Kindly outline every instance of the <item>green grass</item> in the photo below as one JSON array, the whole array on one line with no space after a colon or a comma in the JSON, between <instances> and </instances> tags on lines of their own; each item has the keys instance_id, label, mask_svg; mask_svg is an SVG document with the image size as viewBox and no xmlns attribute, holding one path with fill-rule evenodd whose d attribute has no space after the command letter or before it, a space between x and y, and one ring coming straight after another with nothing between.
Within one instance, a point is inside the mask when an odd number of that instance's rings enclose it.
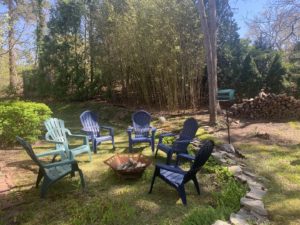
<instances>
[{"instance_id":1,"label":"green grass","mask_svg":"<svg viewBox=\"0 0 300 225\"><path fill-rule=\"evenodd\" d=\"M255 172L265 178L264 182L267 186L268 190L267 194L264 199L264 202L269 213L273 224L280 225L284 224L289 225L293 225L300 224L300 145L292 145L284 146L256 144L257 145L246 145L245 144L238 146L246 156L248 164L252 167Z\"/></svg>"},{"instance_id":2,"label":"green grass","mask_svg":"<svg viewBox=\"0 0 300 225\"><path fill-rule=\"evenodd\" d=\"M195 217L202 216L201 209L208 208L212 219L228 218L229 214L239 209L239 199L245 191L244 187L233 181L227 170L217 164L211 158L202 171L197 175L201 186L201 195L198 196L192 182L186 184L188 206L184 207L175 189L169 186L157 178L152 194L148 194L150 184L154 168L153 164L146 170L142 178L138 180L124 180L116 175L102 162L116 153L128 152L128 140L126 129L130 122L131 112L124 109L101 104L97 102L90 103L49 104L56 117L65 120L66 126L74 133L79 133L81 127L79 119L80 113L88 108L100 112L100 120L103 125L110 125L115 128L116 138L116 148L114 152L110 143L105 143L98 147L98 154L93 155L93 162L87 162L87 155L78 157L80 167L83 171L87 185L85 192L81 190L78 175L73 178L65 178L58 182L50 188L46 199L39 199L39 191L30 184L28 189L16 189L9 197L20 196L24 203L0 214L0 223L7 224L105 224L113 225L126 224L189 224ZM16 160L18 166L28 168L32 171L25 174L15 174L14 178L18 186L30 183L34 183L36 178L36 168L23 151ZM153 159L149 145L136 145L134 150L150 157L155 161L165 162L165 156L160 152L157 160ZM174 126L171 130L180 128L186 116L171 120ZM37 153L52 147L43 142L35 146ZM198 134L201 139L212 138L201 129ZM196 224L203 225L208 223L200 221ZM154 125L160 129L158 122L154 121ZM187 169L189 163L182 165Z\"/></svg>"}]
</instances>

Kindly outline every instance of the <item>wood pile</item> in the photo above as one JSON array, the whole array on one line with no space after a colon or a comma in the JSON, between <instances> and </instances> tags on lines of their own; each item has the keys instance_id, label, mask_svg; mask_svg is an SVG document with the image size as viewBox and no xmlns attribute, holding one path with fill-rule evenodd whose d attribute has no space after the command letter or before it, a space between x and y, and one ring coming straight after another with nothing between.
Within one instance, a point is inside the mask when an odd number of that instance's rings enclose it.
<instances>
[{"instance_id":1,"label":"wood pile","mask_svg":"<svg viewBox=\"0 0 300 225\"><path fill-rule=\"evenodd\" d=\"M252 99L247 100L243 100L243 102L239 104L234 104L230 109L232 116L241 118L260 119L285 119L300 118L300 101L291 96L287 96L286 94L282 94L278 95L270 93L268 94L260 95Z\"/></svg>"}]
</instances>

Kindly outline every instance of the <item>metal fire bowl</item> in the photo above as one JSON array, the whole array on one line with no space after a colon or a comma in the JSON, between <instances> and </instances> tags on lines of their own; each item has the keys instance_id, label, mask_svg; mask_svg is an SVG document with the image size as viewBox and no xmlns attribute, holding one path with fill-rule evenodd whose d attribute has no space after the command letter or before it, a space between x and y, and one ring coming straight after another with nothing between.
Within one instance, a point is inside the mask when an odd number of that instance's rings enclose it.
<instances>
[{"instance_id":1,"label":"metal fire bowl","mask_svg":"<svg viewBox=\"0 0 300 225\"><path fill-rule=\"evenodd\" d=\"M140 178L147 167L152 163L150 159L145 156L141 154L117 154L113 156L104 161L104 163L111 167L116 173L118 175L121 177L128 179L133 179ZM124 169L118 169L120 165L121 165L130 161L128 160L131 159L137 162L138 163L139 162L145 164L145 166L136 168Z\"/></svg>"}]
</instances>

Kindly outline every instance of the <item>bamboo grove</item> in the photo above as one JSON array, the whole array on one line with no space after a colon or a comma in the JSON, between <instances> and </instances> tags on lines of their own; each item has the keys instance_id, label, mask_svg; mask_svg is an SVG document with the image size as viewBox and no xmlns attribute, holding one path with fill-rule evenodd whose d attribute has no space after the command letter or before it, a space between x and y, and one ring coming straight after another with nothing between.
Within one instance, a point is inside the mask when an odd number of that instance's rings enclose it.
<instances>
[{"instance_id":1,"label":"bamboo grove","mask_svg":"<svg viewBox=\"0 0 300 225\"><path fill-rule=\"evenodd\" d=\"M75 100L84 100L94 98L98 98L117 103L154 106L161 109L196 108L207 101L207 71L205 63L204 44L201 28L200 17L195 1L191 0L62 0L51 1L39 0L35 2L36 30L36 64L28 70L23 72L24 93L28 96L49 97L58 99ZM236 88L243 98L258 94L259 89L266 86L269 72L260 69L259 65L272 65L278 54L271 49L262 48L260 44L252 45L248 42L239 38L237 25L233 18L233 13L227 1L217 0L217 19L218 31L217 36L218 82L220 88ZM283 83L286 70L275 70L282 71L276 78L275 85ZM277 59L276 67L282 67L282 63ZM284 88L280 87L279 93Z\"/></svg>"},{"instance_id":2,"label":"bamboo grove","mask_svg":"<svg viewBox=\"0 0 300 225\"><path fill-rule=\"evenodd\" d=\"M58 1L50 12L50 16L43 42L39 41L39 66L32 77L28 74L25 80L29 91L36 91L47 96L51 96L76 99L85 99L100 95L103 98L113 101L125 101L137 104L144 104L171 108L195 106L200 103L201 91L201 81L204 75L204 57L201 31L198 14L193 2L189 0L180 1L174 0L154 0L144 1L136 0L108 1L94 1Z\"/></svg>"}]
</instances>

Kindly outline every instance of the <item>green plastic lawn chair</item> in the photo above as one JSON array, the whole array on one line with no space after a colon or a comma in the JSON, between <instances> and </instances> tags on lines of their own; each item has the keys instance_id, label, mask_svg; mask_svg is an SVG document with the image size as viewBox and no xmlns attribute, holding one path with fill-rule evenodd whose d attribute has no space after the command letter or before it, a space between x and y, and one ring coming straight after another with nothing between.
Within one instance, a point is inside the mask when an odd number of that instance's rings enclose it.
<instances>
[{"instance_id":1,"label":"green plastic lawn chair","mask_svg":"<svg viewBox=\"0 0 300 225\"><path fill-rule=\"evenodd\" d=\"M45 163L39 160L40 157L47 156L51 155L51 152L47 152L44 154L35 154L30 144L28 143L23 139L19 137L16 137L18 142L23 146L27 153L31 158L39 167L38 178L37 176L36 186L37 188L43 177L43 181L41 189L41 198L45 197L49 186L69 174L73 177L75 174L75 170L79 173L81 181L81 184L83 188L85 187L85 183L82 172L79 168L77 163L74 159L70 159L66 156L61 159L61 161L57 162ZM65 155L65 151L61 151L61 155ZM55 152L51 151L54 155L58 153L58 151Z\"/></svg>"},{"instance_id":2,"label":"green plastic lawn chair","mask_svg":"<svg viewBox=\"0 0 300 225\"><path fill-rule=\"evenodd\" d=\"M88 137L84 135L75 135L71 133L69 129L65 128L64 121L56 118L50 118L44 122L46 128L48 132L46 133L45 138L47 142L54 143L56 146L56 150L64 150L70 159L73 159L76 155L84 153L88 153L89 155L89 159L91 162L91 151L90 149ZM79 146L74 148L70 148L69 145L68 139L69 137L73 137L82 139L83 140L83 144Z\"/></svg>"}]
</instances>

